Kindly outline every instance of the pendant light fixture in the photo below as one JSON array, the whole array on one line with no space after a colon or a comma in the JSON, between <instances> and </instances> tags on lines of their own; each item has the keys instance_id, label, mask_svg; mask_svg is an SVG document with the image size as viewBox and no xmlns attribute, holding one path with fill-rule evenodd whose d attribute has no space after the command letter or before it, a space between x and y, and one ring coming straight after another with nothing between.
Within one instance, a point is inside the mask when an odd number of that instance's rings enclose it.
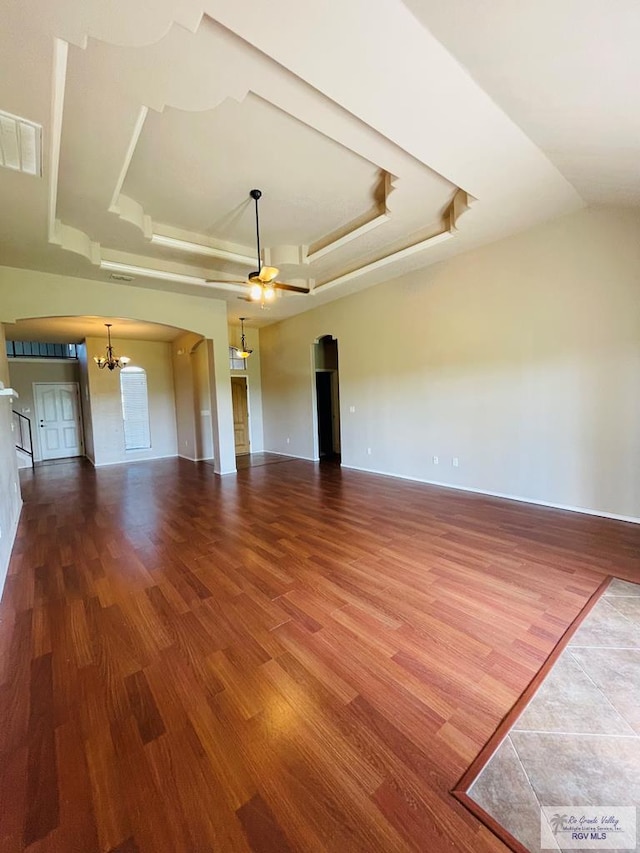
<instances>
[{"instance_id":1,"label":"pendant light fixture","mask_svg":"<svg viewBox=\"0 0 640 853\"><path fill-rule=\"evenodd\" d=\"M206 283L225 287L238 284L247 284L251 287L246 301L260 302L262 308L266 308L276 297L276 290L280 291L304 294L310 294L309 288L276 280L279 273L278 268L263 265L260 235L259 204L262 194L261 189L251 189L249 195L255 205L255 223L257 268L248 274L247 278L242 281L235 281L231 279L207 279ZM234 255L235 259L245 260L244 256ZM192 247L197 244L187 244ZM176 244L183 241L174 241ZM161 238L165 240L174 238Z\"/></svg>"},{"instance_id":2,"label":"pendant light fixture","mask_svg":"<svg viewBox=\"0 0 640 853\"><path fill-rule=\"evenodd\" d=\"M244 321L246 318L243 317L239 318L241 322L241 348L236 347L235 350L236 357L243 359L246 359L252 354L253 350L247 349L245 340L244 325Z\"/></svg>"},{"instance_id":3,"label":"pendant light fixture","mask_svg":"<svg viewBox=\"0 0 640 853\"><path fill-rule=\"evenodd\" d=\"M262 266L260 238L259 215L259 209L258 202L262 195L261 189L252 189L249 196L254 200L255 206L256 239L257 247L257 270L249 274L248 280L251 285L250 294L251 300L260 302L264 308L265 302L271 302L275 297L274 281L279 271L277 268L273 267Z\"/></svg>"},{"instance_id":4,"label":"pendant light fixture","mask_svg":"<svg viewBox=\"0 0 640 853\"><path fill-rule=\"evenodd\" d=\"M94 356L94 361L100 369L108 368L111 372L116 368L123 368L129 363L130 359L128 356L115 357L113 353L113 348L111 343L110 330L112 324L106 323L108 338L108 344L106 348L106 358L102 357Z\"/></svg>"}]
</instances>

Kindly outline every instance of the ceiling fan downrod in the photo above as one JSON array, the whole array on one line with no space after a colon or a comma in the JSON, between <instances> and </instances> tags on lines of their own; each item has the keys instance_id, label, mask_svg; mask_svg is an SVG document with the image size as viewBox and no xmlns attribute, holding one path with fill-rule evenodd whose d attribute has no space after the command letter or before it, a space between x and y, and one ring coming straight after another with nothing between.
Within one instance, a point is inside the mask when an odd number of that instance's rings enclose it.
<instances>
[{"instance_id":1,"label":"ceiling fan downrod","mask_svg":"<svg viewBox=\"0 0 640 853\"><path fill-rule=\"evenodd\" d=\"M249 279L255 277L259 277L262 266L260 241L259 218L258 202L262 195L261 189L252 189L250 192L250 197L254 200L255 204L256 237L257 251L257 271L249 274Z\"/></svg>"}]
</instances>

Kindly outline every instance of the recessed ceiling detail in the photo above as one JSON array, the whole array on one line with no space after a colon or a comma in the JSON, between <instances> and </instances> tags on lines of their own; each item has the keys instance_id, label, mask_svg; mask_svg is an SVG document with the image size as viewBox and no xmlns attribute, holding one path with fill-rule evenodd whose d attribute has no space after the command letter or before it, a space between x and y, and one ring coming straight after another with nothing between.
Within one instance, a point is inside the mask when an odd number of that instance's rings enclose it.
<instances>
[{"instance_id":1,"label":"recessed ceiling detail","mask_svg":"<svg viewBox=\"0 0 640 853\"><path fill-rule=\"evenodd\" d=\"M253 269L253 218L246 191L247 184L265 187L264 263L282 268L286 277L312 290L316 280L340 282L346 272L363 276L386 256L385 266L404 256L398 252L416 245L415 232L438 234L448 228L448 212L459 188L406 154L247 45L241 44L207 18L193 35L175 27L157 44L139 49L115 47L91 40L83 51L70 46L64 76L64 103L53 241L107 271L219 290L222 297L231 290L228 284ZM197 109L190 88L177 90L174 78L147 76L145 53L168 64L177 51L190 51L188 80L200 58L202 79L215 79L206 109ZM117 142L96 162L105 133L114 133ZM219 69L225 68L224 80L233 82L224 90ZM316 109L300 109L308 100ZM122 85L113 89L114 75ZM89 90L85 80L96 81Z\"/></svg>"},{"instance_id":2,"label":"recessed ceiling detail","mask_svg":"<svg viewBox=\"0 0 640 853\"><path fill-rule=\"evenodd\" d=\"M254 269L253 227L246 189L260 186L264 193L264 263L281 268L282 280L308 282L314 296L278 299L267 322L304 310L300 302L320 304L578 208L583 203L563 174L466 71L471 38L477 59L483 47L472 31L456 36L457 60L429 29L431 0L420 0L422 25L400 0L387 0L373 17L358 3L346 16L342 0L327 0L311 20L292 15L288 0L272 0L267 10L248 17L233 0L158 0L142 9L135 3L115 10L96 0L85 0L80 16L76 0L52 0L43 16L37 0L20 0L4 9L0 74L0 103L14 116L25 116L43 128L45 181L26 181L11 168L0 169L0 233L4 264L104 282L114 273L135 277L129 286L201 293L227 301L232 315L238 307L229 285ZM16 166L16 139L1 157ZM20 68L20 87L15 86L14 68ZM536 45L526 55L535 64ZM472 195L479 201L467 212Z\"/></svg>"},{"instance_id":3,"label":"recessed ceiling detail","mask_svg":"<svg viewBox=\"0 0 640 853\"><path fill-rule=\"evenodd\" d=\"M376 193L375 204L371 213L367 213L335 232L319 240L310 247L306 258L308 262L317 260L343 246L388 221L390 216L389 203L389 196L393 189L393 176L385 171L381 171L379 178L379 188Z\"/></svg>"},{"instance_id":4,"label":"recessed ceiling detail","mask_svg":"<svg viewBox=\"0 0 640 853\"><path fill-rule=\"evenodd\" d=\"M211 111L190 112L168 107L161 113L148 113L121 191L141 204L153 222L251 247L254 240L254 226L249 203L246 186L263 185L251 179L261 177L273 186L265 191L265 244L271 246L283 244L307 245L356 218L372 207L378 186L380 167L250 91L240 103L229 97ZM241 188L238 181L246 175ZM183 184L177 194L178 181Z\"/></svg>"},{"instance_id":5,"label":"recessed ceiling detail","mask_svg":"<svg viewBox=\"0 0 640 853\"><path fill-rule=\"evenodd\" d=\"M231 261L237 263L250 265L254 263L254 258L249 256L230 251L213 246L187 241L161 234L153 233L151 237L151 243L192 254L202 255L215 258Z\"/></svg>"}]
</instances>

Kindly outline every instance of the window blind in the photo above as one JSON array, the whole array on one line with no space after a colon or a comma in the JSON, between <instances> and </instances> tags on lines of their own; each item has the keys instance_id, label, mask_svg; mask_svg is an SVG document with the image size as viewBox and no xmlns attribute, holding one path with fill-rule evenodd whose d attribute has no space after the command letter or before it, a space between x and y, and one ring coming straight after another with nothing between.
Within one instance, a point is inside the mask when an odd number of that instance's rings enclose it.
<instances>
[{"instance_id":1,"label":"window blind","mask_svg":"<svg viewBox=\"0 0 640 853\"><path fill-rule=\"evenodd\" d=\"M120 378L125 445L125 450L146 449L151 447L146 370L136 367L128 367L121 370Z\"/></svg>"}]
</instances>

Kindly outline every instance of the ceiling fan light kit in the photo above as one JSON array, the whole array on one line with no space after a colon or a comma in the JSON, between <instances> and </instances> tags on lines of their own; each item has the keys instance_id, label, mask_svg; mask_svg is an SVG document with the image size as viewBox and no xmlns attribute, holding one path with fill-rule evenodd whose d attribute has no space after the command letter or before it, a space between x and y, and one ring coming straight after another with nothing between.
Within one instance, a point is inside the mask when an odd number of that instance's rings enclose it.
<instances>
[{"instance_id":1,"label":"ceiling fan light kit","mask_svg":"<svg viewBox=\"0 0 640 853\"><path fill-rule=\"evenodd\" d=\"M266 284L264 285L256 281L251 286L249 296L245 298L245 301L260 303L262 309L267 309L267 303L271 302L276 298L275 288L270 284Z\"/></svg>"},{"instance_id":2,"label":"ceiling fan light kit","mask_svg":"<svg viewBox=\"0 0 640 853\"><path fill-rule=\"evenodd\" d=\"M255 301L259 301L262 297L263 292L263 288L261 284L257 282L252 284L250 291L250 298Z\"/></svg>"}]
</instances>

